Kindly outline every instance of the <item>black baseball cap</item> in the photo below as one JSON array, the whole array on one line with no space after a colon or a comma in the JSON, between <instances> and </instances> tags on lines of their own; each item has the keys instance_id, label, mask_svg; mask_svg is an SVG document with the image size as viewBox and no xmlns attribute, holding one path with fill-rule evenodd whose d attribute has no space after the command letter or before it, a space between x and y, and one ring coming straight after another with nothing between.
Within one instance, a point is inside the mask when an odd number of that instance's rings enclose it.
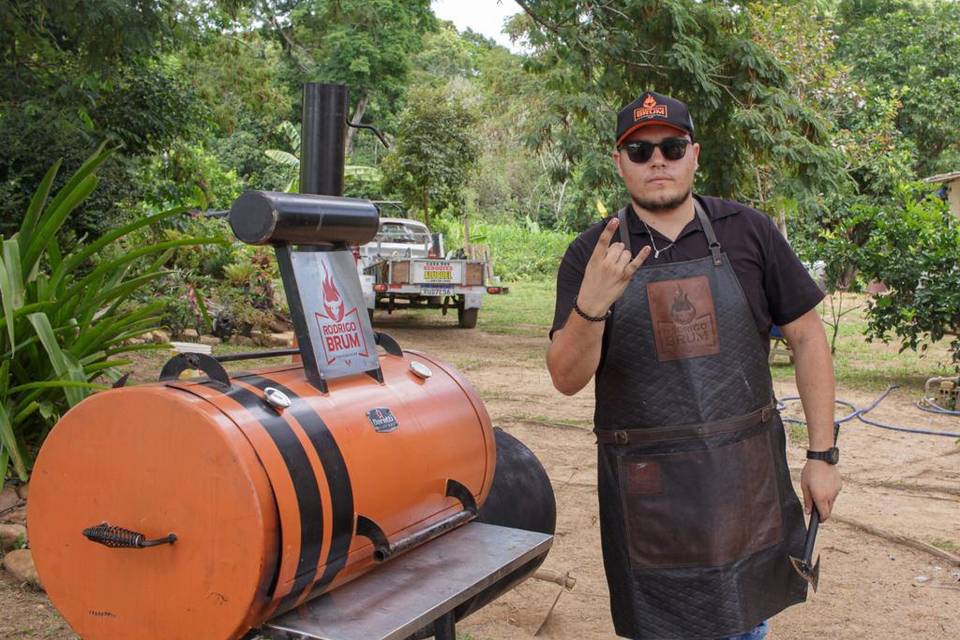
<instances>
[{"instance_id":1,"label":"black baseball cap","mask_svg":"<svg viewBox=\"0 0 960 640\"><path fill-rule=\"evenodd\" d=\"M686 104L678 100L653 92L646 92L634 101L623 107L618 114L616 136L616 146L621 145L625 138L641 127L654 124L670 126L690 135L692 139L694 132L694 126Z\"/></svg>"}]
</instances>

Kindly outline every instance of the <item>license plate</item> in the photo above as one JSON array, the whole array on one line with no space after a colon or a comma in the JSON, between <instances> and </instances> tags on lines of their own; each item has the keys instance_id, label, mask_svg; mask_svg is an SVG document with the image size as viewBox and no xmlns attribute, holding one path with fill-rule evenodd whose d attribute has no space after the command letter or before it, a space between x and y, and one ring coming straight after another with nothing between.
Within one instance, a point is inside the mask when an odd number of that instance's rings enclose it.
<instances>
[{"instance_id":1,"label":"license plate","mask_svg":"<svg viewBox=\"0 0 960 640\"><path fill-rule=\"evenodd\" d=\"M453 295L453 286L429 285L421 286L421 294L425 296L438 296Z\"/></svg>"}]
</instances>

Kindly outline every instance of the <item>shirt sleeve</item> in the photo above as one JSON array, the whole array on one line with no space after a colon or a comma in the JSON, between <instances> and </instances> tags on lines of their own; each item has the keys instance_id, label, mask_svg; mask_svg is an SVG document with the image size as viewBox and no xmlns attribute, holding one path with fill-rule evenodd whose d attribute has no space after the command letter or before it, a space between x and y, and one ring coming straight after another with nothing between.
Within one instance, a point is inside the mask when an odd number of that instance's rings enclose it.
<instances>
[{"instance_id":1,"label":"shirt sleeve","mask_svg":"<svg viewBox=\"0 0 960 640\"><path fill-rule=\"evenodd\" d=\"M825 296L794 252L773 221L768 218L766 250L766 262L764 270L764 287L772 320L776 325L781 326L790 323L817 306Z\"/></svg>"}]
</instances>

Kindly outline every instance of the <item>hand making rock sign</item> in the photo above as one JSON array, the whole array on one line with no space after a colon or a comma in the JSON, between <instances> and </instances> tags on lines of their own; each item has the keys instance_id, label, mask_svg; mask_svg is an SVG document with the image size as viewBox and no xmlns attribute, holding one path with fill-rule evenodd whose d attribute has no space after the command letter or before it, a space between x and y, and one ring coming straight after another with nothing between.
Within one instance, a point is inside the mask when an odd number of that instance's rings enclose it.
<instances>
[{"instance_id":1,"label":"hand making rock sign","mask_svg":"<svg viewBox=\"0 0 960 640\"><path fill-rule=\"evenodd\" d=\"M586 268L576 305L582 312L591 317L600 317L605 315L614 302L621 297L630 280L651 253L651 248L647 246L642 248L635 257L631 258L630 252L622 242L611 242L619 227L619 219L613 218L607 223L602 232Z\"/></svg>"}]
</instances>

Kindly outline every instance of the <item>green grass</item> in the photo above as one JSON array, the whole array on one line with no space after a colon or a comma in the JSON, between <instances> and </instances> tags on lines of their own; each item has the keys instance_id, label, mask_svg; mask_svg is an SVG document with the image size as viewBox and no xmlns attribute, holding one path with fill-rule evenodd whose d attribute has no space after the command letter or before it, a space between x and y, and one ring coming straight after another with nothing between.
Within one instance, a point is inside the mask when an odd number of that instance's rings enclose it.
<instances>
[{"instance_id":1,"label":"green grass","mask_svg":"<svg viewBox=\"0 0 960 640\"><path fill-rule=\"evenodd\" d=\"M531 414L523 412L511 413L510 419L520 422L543 423L565 427L593 429L593 419L567 419L559 420L555 418L541 414Z\"/></svg>"},{"instance_id":2,"label":"green grass","mask_svg":"<svg viewBox=\"0 0 960 640\"><path fill-rule=\"evenodd\" d=\"M833 357L835 374L839 385L847 388L876 393L893 384L901 386L906 391L919 396L927 379L934 376L956 375L953 367L947 341L931 345L925 353L917 353L909 350L899 353L900 342L895 339L888 344L876 341L868 342L866 337L867 321L865 317L866 296L847 294L844 301L844 309L852 304L860 307L842 318L836 344L836 351ZM775 381L790 381L794 379L795 371L793 365L776 365L771 368ZM822 303L819 309L822 317L830 318L830 309ZM825 325L829 341L833 328Z\"/></svg>"},{"instance_id":3,"label":"green grass","mask_svg":"<svg viewBox=\"0 0 960 640\"><path fill-rule=\"evenodd\" d=\"M505 295L486 295L480 314L478 326L483 330L492 333L541 337L546 338L552 324L556 294L556 282L552 279L534 280L515 283L506 283L511 292Z\"/></svg>"},{"instance_id":4,"label":"green grass","mask_svg":"<svg viewBox=\"0 0 960 640\"><path fill-rule=\"evenodd\" d=\"M857 309L841 319L834 357L834 367L839 386L878 394L891 384L901 385L907 392L919 396L925 382L929 377L956 375L946 341L931 345L925 353L909 351L899 352L899 341L893 340L888 345L878 341L868 342L866 337L867 321L865 317L866 296L849 295L844 306L861 305ZM553 318L555 299L555 282L551 279L516 283L508 295L486 297L480 316L480 328L488 332L539 337L548 335ZM794 365L781 365L771 367L775 381L793 381L795 374ZM826 305L821 305L819 312L829 319L830 313ZM832 328L824 325L830 340Z\"/></svg>"},{"instance_id":5,"label":"green grass","mask_svg":"<svg viewBox=\"0 0 960 640\"><path fill-rule=\"evenodd\" d=\"M808 440L807 430L805 425L792 422L787 422L785 425L787 429L788 437L791 444L806 444Z\"/></svg>"},{"instance_id":6,"label":"green grass","mask_svg":"<svg viewBox=\"0 0 960 640\"><path fill-rule=\"evenodd\" d=\"M930 544L933 546L950 553L956 553L960 552L960 543L952 540L938 538L931 540Z\"/></svg>"}]
</instances>

